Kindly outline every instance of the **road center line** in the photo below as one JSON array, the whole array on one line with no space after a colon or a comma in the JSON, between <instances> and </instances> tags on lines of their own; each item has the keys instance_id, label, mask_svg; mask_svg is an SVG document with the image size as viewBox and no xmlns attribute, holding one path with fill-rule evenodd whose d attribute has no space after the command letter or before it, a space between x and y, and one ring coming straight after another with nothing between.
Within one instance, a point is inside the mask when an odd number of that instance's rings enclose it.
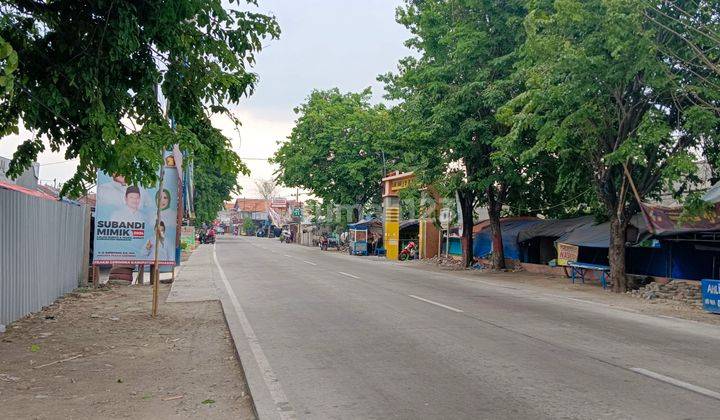
<instances>
[{"instance_id":1,"label":"road center line","mask_svg":"<svg viewBox=\"0 0 720 420\"><path fill-rule=\"evenodd\" d=\"M463 313L465 311L449 306L430 300L426 299L413 295L409 295L409 297L434 305L459 313Z\"/></svg>"},{"instance_id":2,"label":"road center line","mask_svg":"<svg viewBox=\"0 0 720 420\"><path fill-rule=\"evenodd\" d=\"M351 274L343 272L338 272L339 274L356 279L360 279L360 278Z\"/></svg>"},{"instance_id":3,"label":"road center line","mask_svg":"<svg viewBox=\"0 0 720 420\"><path fill-rule=\"evenodd\" d=\"M297 417L284 392L277 377L272 369L266 356L255 334L253 329L242 308L218 260L215 249L215 245L213 245L213 258L224 286L233 306L256 362L262 374L263 379L282 419L296 419Z\"/></svg>"},{"instance_id":4,"label":"road center line","mask_svg":"<svg viewBox=\"0 0 720 420\"><path fill-rule=\"evenodd\" d=\"M630 368L631 371L675 386L712 398L720 400L720 393L698 386L672 378L655 372L640 368Z\"/></svg>"},{"instance_id":5,"label":"road center line","mask_svg":"<svg viewBox=\"0 0 720 420\"><path fill-rule=\"evenodd\" d=\"M313 262L303 260L304 263L314 266L318 265L317 264Z\"/></svg>"}]
</instances>

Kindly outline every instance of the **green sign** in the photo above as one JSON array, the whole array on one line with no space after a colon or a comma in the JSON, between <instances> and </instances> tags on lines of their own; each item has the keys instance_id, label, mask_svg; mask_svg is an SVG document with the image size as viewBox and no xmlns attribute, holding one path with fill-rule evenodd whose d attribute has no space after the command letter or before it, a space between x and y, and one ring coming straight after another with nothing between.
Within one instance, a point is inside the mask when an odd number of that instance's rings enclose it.
<instances>
[{"instance_id":1,"label":"green sign","mask_svg":"<svg viewBox=\"0 0 720 420\"><path fill-rule=\"evenodd\" d=\"M297 208L293 210L292 215L294 217L300 217L302 216L302 212L300 208Z\"/></svg>"}]
</instances>

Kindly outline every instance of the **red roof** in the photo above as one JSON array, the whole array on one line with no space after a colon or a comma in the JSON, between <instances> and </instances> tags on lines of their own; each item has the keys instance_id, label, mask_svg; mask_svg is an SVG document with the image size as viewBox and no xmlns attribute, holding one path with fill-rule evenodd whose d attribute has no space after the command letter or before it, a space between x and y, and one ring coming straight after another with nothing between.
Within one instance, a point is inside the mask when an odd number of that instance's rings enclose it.
<instances>
[{"instance_id":1,"label":"red roof","mask_svg":"<svg viewBox=\"0 0 720 420\"><path fill-rule=\"evenodd\" d=\"M47 194L43 192L30 189L13 184L6 182L0 181L0 188L16 191L18 192L48 200L57 201L57 198L51 195Z\"/></svg>"},{"instance_id":2,"label":"red roof","mask_svg":"<svg viewBox=\"0 0 720 420\"><path fill-rule=\"evenodd\" d=\"M235 207L238 212L267 212L267 201L263 199L254 199L238 198L235 202Z\"/></svg>"}]
</instances>

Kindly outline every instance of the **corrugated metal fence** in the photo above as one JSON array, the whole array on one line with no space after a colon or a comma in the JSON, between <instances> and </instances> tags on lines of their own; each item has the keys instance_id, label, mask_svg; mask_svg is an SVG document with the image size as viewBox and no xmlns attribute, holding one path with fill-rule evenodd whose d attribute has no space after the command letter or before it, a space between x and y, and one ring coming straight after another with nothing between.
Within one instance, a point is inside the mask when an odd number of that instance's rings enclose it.
<instances>
[{"instance_id":1,"label":"corrugated metal fence","mask_svg":"<svg viewBox=\"0 0 720 420\"><path fill-rule=\"evenodd\" d=\"M76 288L83 274L84 249L83 244L86 213L84 208L76 205L43 199L0 188L0 324L6 325L53 302L58 297Z\"/></svg>"}]
</instances>

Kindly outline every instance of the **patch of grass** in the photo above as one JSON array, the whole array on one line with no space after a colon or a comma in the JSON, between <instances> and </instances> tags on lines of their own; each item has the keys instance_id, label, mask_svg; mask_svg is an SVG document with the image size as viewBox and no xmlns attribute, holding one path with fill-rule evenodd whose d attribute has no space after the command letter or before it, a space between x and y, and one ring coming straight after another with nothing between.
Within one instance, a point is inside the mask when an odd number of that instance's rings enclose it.
<instances>
[{"instance_id":1,"label":"patch of grass","mask_svg":"<svg viewBox=\"0 0 720 420\"><path fill-rule=\"evenodd\" d=\"M202 404L208 405L216 403L215 402L215 400L211 399L207 399L203 401L202 400Z\"/></svg>"},{"instance_id":2,"label":"patch of grass","mask_svg":"<svg viewBox=\"0 0 720 420\"><path fill-rule=\"evenodd\" d=\"M33 352L38 352L40 350L40 346L36 344L32 344L30 347L30 351Z\"/></svg>"},{"instance_id":3,"label":"patch of grass","mask_svg":"<svg viewBox=\"0 0 720 420\"><path fill-rule=\"evenodd\" d=\"M146 394L144 395L143 395L142 399L145 400L149 400L153 398L152 394Z\"/></svg>"}]
</instances>

